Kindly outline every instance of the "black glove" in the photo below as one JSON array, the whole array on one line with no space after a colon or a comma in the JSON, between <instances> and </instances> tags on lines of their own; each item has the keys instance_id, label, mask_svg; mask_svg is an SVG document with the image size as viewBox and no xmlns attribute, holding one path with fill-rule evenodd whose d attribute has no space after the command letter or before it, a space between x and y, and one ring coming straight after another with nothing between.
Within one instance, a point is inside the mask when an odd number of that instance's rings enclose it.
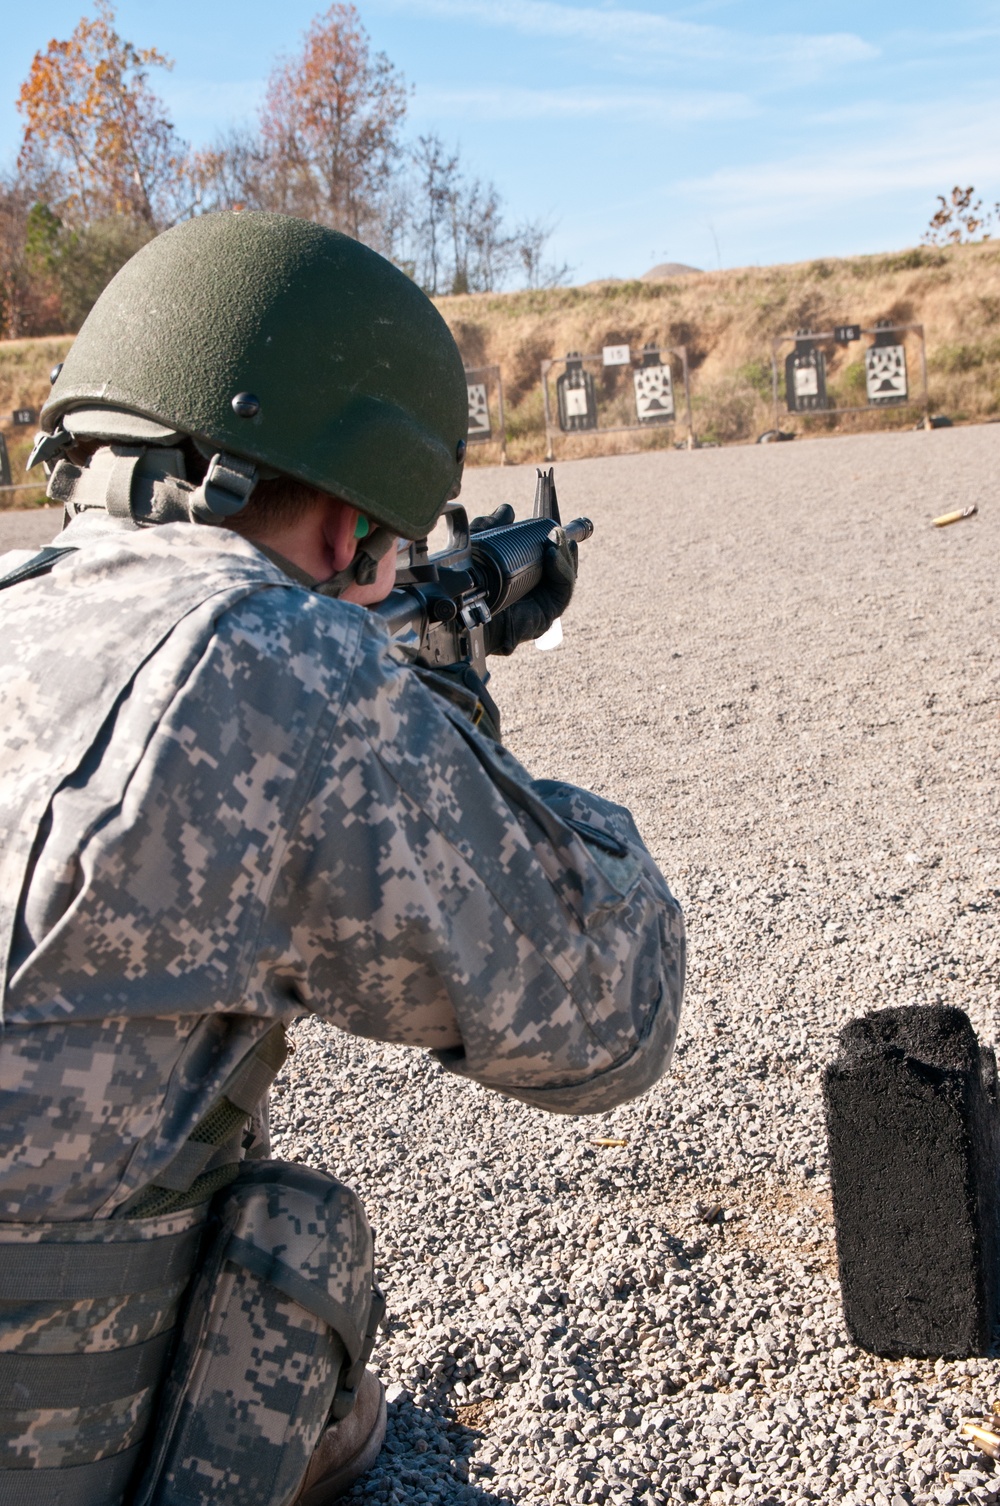
<instances>
[{"instance_id":1,"label":"black glove","mask_svg":"<svg viewBox=\"0 0 1000 1506\"><path fill-rule=\"evenodd\" d=\"M473 534L513 523L515 519L515 513L513 507L508 504L500 504L492 514L478 516L469 521L469 534Z\"/></svg>"},{"instance_id":2,"label":"black glove","mask_svg":"<svg viewBox=\"0 0 1000 1506\"><path fill-rule=\"evenodd\" d=\"M554 524L544 549L542 578L532 592L495 615L485 629L486 654L510 655L519 644L540 638L563 613L571 600L576 580L577 548L568 541L562 528ZM470 523L470 534L514 522L513 508L503 503L493 514L475 518Z\"/></svg>"}]
</instances>

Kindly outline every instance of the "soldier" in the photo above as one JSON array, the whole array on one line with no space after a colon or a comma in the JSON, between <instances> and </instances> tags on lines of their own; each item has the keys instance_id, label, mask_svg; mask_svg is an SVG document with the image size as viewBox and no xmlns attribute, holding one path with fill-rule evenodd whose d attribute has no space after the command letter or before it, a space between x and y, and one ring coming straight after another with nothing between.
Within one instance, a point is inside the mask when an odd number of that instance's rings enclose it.
<instances>
[{"instance_id":1,"label":"soldier","mask_svg":"<svg viewBox=\"0 0 1000 1506\"><path fill-rule=\"evenodd\" d=\"M373 1463L386 1426L383 1391L366 1367L380 1313L369 1227L355 1194L327 1174L267 1158L265 1094L284 1057L284 1027L310 1013L361 1036L431 1049L446 1069L551 1112L599 1112L644 1091L664 1072L676 1032L683 980L683 919L625 810L567 784L533 780L492 736L487 694L474 678L435 675L408 660L367 610L392 586L396 540L423 537L461 482L467 415L463 363L442 318L412 282L375 253L330 230L282 216L209 215L171 230L137 253L100 298L55 379L36 450L68 521L54 548L0 561L0 802L0 967L4 982L0 1067L0 1496L6 1504L326 1506ZM544 630L569 602L575 571L564 535L554 535L537 592L495 621L491 647L506 651Z\"/></svg>"}]
</instances>

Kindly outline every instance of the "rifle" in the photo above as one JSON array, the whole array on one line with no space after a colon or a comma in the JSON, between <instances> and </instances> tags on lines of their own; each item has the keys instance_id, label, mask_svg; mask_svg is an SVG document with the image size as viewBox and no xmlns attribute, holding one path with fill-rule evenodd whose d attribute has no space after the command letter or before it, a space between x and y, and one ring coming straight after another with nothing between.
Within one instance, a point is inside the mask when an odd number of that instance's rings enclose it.
<instances>
[{"instance_id":1,"label":"rifle","mask_svg":"<svg viewBox=\"0 0 1000 1506\"><path fill-rule=\"evenodd\" d=\"M437 527L444 525L446 536L443 547L431 554L429 537L411 542L397 566L396 587L384 601L370 609L380 617L392 636L413 650L417 658L429 668L469 663L482 681L487 678L484 629L492 616L529 593L541 579L545 544L553 525L564 526L569 540L576 545L593 536L592 521L582 517L562 525L552 469L547 472L538 469L532 518L472 533L465 508L456 502L447 504Z\"/></svg>"}]
</instances>

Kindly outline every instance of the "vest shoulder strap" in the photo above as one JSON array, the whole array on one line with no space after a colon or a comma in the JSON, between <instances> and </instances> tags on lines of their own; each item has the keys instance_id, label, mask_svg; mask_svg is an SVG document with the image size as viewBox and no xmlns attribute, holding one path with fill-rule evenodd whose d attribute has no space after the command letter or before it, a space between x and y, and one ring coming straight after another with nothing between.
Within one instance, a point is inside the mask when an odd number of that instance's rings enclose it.
<instances>
[{"instance_id":1,"label":"vest shoulder strap","mask_svg":"<svg viewBox=\"0 0 1000 1506\"><path fill-rule=\"evenodd\" d=\"M50 546L43 549L36 555L4 576L0 576L0 590L23 581L46 574L51 570L59 558L75 551L75 546Z\"/></svg>"}]
</instances>

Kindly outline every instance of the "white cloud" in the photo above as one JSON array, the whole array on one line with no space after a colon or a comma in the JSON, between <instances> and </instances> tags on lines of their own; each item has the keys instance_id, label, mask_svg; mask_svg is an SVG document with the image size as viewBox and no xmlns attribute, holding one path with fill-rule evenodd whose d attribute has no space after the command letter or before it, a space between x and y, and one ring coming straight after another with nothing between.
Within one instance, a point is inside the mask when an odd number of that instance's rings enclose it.
<instances>
[{"instance_id":1,"label":"white cloud","mask_svg":"<svg viewBox=\"0 0 1000 1506\"><path fill-rule=\"evenodd\" d=\"M812 112L806 118L810 125L831 126L836 128L855 126L873 126L878 123L898 122L900 107L893 99L884 98L879 100L863 100Z\"/></svg>"},{"instance_id":2,"label":"white cloud","mask_svg":"<svg viewBox=\"0 0 1000 1506\"><path fill-rule=\"evenodd\" d=\"M881 122L877 129L847 142L839 138L825 150L737 168L724 168L697 179L674 181L667 192L699 201L713 212L762 221L775 214L792 211L806 217L813 206L829 207L834 201L853 206L914 191L926 192L933 208L933 196L958 181L979 183L985 192L996 180L996 155L993 145L1000 130L1000 102L954 108L954 101L929 101L921 107L895 113L891 132Z\"/></svg>"},{"instance_id":3,"label":"white cloud","mask_svg":"<svg viewBox=\"0 0 1000 1506\"><path fill-rule=\"evenodd\" d=\"M635 9L559 4L552 0L388 0L397 7L425 15L464 20L533 36L546 36L594 44L607 56L629 55L677 63L734 64L813 71L818 68L863 62L878 56L877 49L852 33L814 34L794 33L757 37L716 26L703 25Z\"/></svg>"},{"instance_id":4,"label":"white cloud","mask_svg":"<svg viewBox=\"0 0 1000 1506\"><path fill-rule=\"evenodd\" d=\"M578 87L543 89L498 86L464 89L430 89L418 91L412 113L421 117L502 120L617 118L649 123L676 124L747 119L757 113L757 106L747 97L737 93L701 91L615 91Z\"/></svg>"},{"instance_id":5,"label":"white cloud","mask_svg":"<svg viewBox=\"0 0 1000 1506\"><path fill-rule=\"evenodd\" d=\"M609 225L628 222L640 234L653 235L655 226L669 222L673 257L711 262L710 249L694 250L703 242L708 247L708 225L716 227L725 264L737 265L757 258L769 262L916 244L936 205L936 194L948 192L954 183L975 184L985 202L1000 197L993 143L1000 132L1000 103L969 104L961 113L945 100L928 100L924 106L897 113L890 131L885 124L834 138L824 148L660 183L648 192L577 209L565 228L584 246L598 248Z\"/></svg>"}]
</instances>

